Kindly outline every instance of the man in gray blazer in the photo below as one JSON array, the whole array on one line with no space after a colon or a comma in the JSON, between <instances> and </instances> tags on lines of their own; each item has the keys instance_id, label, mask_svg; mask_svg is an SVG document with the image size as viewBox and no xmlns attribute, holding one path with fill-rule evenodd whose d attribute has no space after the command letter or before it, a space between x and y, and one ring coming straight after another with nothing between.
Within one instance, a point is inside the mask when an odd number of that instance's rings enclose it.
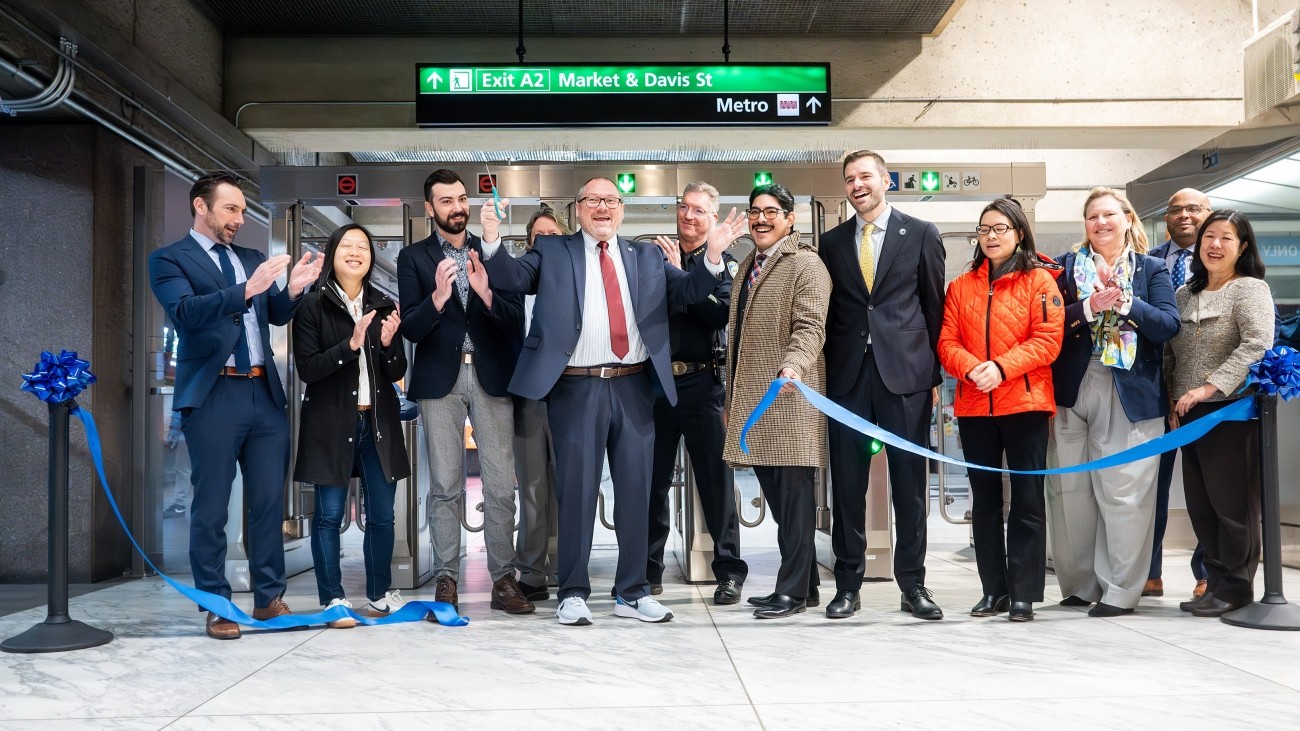
<instances>
[{"instance_id":1,"label":"man in gray blazer","mask_svg":"<svg viewBox=\"0 0 1300 731\"><path fill-rule=\"evenodd\" d=\"M945 254L940 234L934 224L911 217L891 207L884 197L890 181L885 161L875 151L859 150L846 155L843 167L846 195L857 215L821 236L819 251L832 279L825 348L828 397L864 418L918 445L927 445L932 406L931 390L942 380L935 350L943 318ZM865 502L871 456L870 438L832 421L829 425L833 523L832 534L837 592L825 611L830 618L849 618L860 606L859 593L865 570ZM928 475L925 458L889 447L887 456L897 536L893 572L902 591L901 608L922 619L940 620L943 614L924 585Z\"/></svg>"}]
</instances>

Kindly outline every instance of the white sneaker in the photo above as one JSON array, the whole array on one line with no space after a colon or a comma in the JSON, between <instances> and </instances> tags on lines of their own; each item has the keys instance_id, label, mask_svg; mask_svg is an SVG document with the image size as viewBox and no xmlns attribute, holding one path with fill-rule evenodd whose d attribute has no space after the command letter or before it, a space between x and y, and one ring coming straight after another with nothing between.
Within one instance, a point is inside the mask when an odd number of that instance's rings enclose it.
<instances>
[{"instance_id":1,"label":"white sneaker","mask_svg":"<svg viewBox=\"0 0 1300 731\"><path fill-rule=\"evenodd\" d=\"M401 609L406 603L400 594L400 590L396 589L391 589L380 599L369 601L359 612L363 614L374 617L383 617L388 615Z\"/></svg>"},{"instance_id":2,"label":"white sneaker","mask_svg":"<svg viewBox=\"0 0 1300 731\"><path fill-rule=\"evenodd\" d=\"M352 628L356 626L356 620L351 617L344 617L340 619L330 621L327 623L330 628L340 629L345 628ZM353 609L353 605L345 598L334 598L325 608L327 611L335 607L343 607L350 610Z\"/></svg>"},{"instance_id":3,"label":"white sneaker","mask_svg":"<svg viewBox=\"0 0 1300 731\"><path fill-rule=\"evenodd\" d=\"M556 616L560 624L565 625L585 626L592 624L592 615L584 599L577 596L569 596L562 601L556 611Z\"/></svg>"},{"instance_id":4,"label":"white sneaker","mask_svg":"<svg viewBox=\"0 0 1300 731\"><path fill-rule=\"evenodd\" d=\"M651 596L646 596L632 602L619 597L616 601L614 612L615 616L633 618L646 622L657 623L669 621L674 616L671 610L664 606Z\"/></svg>"}]
</instances>

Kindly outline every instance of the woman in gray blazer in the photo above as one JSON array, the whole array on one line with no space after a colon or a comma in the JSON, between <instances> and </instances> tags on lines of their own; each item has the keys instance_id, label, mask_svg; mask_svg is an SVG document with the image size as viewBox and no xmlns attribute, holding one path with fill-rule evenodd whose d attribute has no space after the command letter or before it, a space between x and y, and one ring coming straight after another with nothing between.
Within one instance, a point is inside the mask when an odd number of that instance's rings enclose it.
<instances>
[{"instance_id":1,"label":"woman in gray blazer","mask_svg":"<svg viewBox=\"0 0 1300 731\"><path fill-rule=\"evenodd\" d=\"M1231 210L1216 211L1200 225L1187 284L1175 293L1183 328L1165 349L1165 370L1172 402L1171 426L1196 420L1248 396L1245 385L1250 365L1261 358L1272 343L1274 306L1253 230L1244 214ZM1260 472L1258 457L1259 426L1257 421L1225 422L1183 449L1182 474L1189 517L1203 550L1208 582L1202 597L1180 604L1180 609L1201 617L1216 617L1254 601L1253 579L1258 566L1261 535Z\"/></svg>"}]
</instances>

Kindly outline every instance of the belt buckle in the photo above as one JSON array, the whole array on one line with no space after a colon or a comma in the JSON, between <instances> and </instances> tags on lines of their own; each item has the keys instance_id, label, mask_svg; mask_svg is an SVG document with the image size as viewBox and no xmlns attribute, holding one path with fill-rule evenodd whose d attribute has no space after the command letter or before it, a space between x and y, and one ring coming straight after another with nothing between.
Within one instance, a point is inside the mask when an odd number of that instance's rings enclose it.
<instances>
[{"instance_id":1,"label":"belt buckle","mask_svg":"<svg viewBox=\"0 0 1300 731\"><path fill-rule=\"evenodd\" d=\"M605 379L611 378L615 376L618 369L613 367L600 366L599 370L598 377Z\"/></svg>"},{"instance_id":2,"label":"belt buckle","mask_svg":"<svg viewBox=\"0 0 1300 731\"><path fill-rule=\"evenodd\" d=\"M685 362L677 361L672 361L672 373L676 376L687 374L687 365Z\"/></svg>"}]
</instances>

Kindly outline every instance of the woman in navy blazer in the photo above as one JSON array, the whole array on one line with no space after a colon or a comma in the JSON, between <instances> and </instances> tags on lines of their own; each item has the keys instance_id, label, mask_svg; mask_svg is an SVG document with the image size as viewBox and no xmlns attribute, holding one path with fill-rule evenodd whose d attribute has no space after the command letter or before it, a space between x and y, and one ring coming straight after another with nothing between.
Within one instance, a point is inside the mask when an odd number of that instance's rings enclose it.
<instances>
[{"instance_id":1,"label":"woman in navy blazer","mask_svg":"<svg viewBox=\"0 0 1300 731\"><path fill-rule=\"evenodd\" d=\"M1179 317L1170 276L1161 260L1146 255L1147 240L1131 204L1119 191L1101 187L1091 190L1084 207L1086 240L1056 260L1064 268L1057 281L1065 304L1065 329L1061 354L1052 368L1058 412L1053 424L1048 464L1066 466L1092 461L1161 436L1168 405L1162 372L1162 345L1179 331ZM1093 606L1089 616L1108 617L1131 612L1138 602L1149 570L1159 458L1154 456L1116 467L1049 477L1047 493L1053 563L1066 606Z\"/></svg>"}]
</instances>

